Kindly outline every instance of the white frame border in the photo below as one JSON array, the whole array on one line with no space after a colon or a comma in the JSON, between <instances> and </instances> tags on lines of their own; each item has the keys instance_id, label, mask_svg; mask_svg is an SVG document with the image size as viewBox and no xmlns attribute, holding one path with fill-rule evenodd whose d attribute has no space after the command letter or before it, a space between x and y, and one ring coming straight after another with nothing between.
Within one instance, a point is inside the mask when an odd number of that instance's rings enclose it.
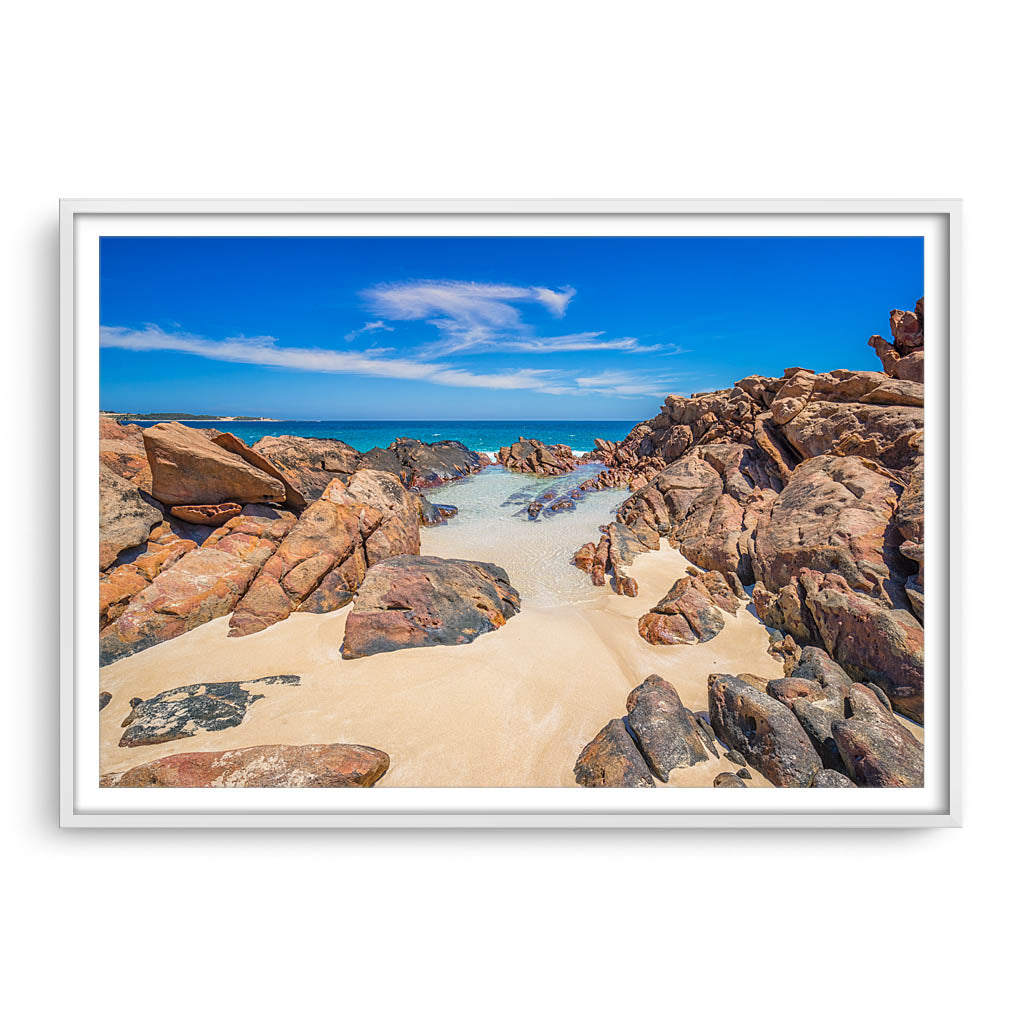
<instances>
[{"instance_id":1,"label":"white frame border","mask_svg":"<svg viewBox=\"0 0 1024 1024\"><path fill-rule=\"evenodd\" d=\"M73 199L60 202L60 756L60 823L62 827L209 828L761 828L929 827L962 825L962 685L960 635L960 418L959 393L948 384L959 377L961 360L961 200L489 200L173 199L147 200ZM75 465L75 392L77 369L75 338L75 216L95 214L418 214L782 214L939 215L948 219L948 366L941 382L948 404L948 585L944 615L931 617L930 629L948 625L948 807L928 813L716 812L601 813L524 810L454 813L426 810L402 813L329 811L303 812L106 813L84 812L75 807L75 606L74 531L77 495ZM929 743L942 742L943 736L931 733Z\"/></svg>"}]
</instances>

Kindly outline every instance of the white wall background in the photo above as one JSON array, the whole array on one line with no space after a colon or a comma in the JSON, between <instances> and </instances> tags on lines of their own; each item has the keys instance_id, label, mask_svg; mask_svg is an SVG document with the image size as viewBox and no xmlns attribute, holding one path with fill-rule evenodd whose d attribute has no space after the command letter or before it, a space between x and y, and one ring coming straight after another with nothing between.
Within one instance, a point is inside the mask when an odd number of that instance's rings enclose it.
<instances>
[{"instance_id":1,"label":"white wall background","mask_svg":"<svg viewBox=\"0 0 1024 1024\"><path fill-rule=\"evenodd\" d=\"M110 1020L443 1019L890 1020L902 1015L1009 1016L1019 940L1019 725L1008 687L1021 685L1019 596L1008 580L1020 574L1019 466L1006 455L1020 446L1020 12L1008 4L862 3L453 3L178 2L171 5L108 2L19 4L5 10L2 58L2 342L5 359L3 772L5 805L4 1001L16 1020L100 1015ZM441 197L964 197L965 211L964 507L966 828L945 832L623 834L60 834L56 827L56 483L57 198L61 196L236 196Z\"/></svg>"}]
</instances>

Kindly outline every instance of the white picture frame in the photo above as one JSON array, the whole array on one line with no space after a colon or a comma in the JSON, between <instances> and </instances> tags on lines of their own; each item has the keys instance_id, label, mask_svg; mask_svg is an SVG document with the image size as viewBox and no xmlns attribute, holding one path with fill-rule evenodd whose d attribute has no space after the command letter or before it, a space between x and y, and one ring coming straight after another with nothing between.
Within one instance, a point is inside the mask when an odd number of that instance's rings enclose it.
<instances>
[{"instance_id":1,"label":"white picture frame","mask_svg":"<svg viewBox=\"0 0 1024 1024\"><path fill-rule=\"evenodd\" d=\"M914 827L959 826L962 820L961 762L960 583L960 418L949 380L959 378L961 206L958 200L497 200L493 201L343 200L66 200L60 203L60 825L75 828L671 828ZM928 317L926 498L929 554L925 669L929 697L926 715L926 786L921 790L806 789L602 790L590 789L103 790L98 787L95 699L95 569L88 573L96 534L95 417L98 410L98 238L104 234L339 234L410 233L496 233L566 233L569 224L575 233L730 234L922 234L925 239L925 275Z\"/></svg>"}]
</instances>

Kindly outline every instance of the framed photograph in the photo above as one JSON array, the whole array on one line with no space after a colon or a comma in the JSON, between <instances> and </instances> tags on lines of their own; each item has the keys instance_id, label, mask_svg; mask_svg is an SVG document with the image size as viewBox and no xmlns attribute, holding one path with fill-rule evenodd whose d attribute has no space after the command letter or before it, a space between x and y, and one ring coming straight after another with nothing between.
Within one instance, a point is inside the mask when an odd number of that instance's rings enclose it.
<instances>
[{"instance_id":1,"label":"framed photograph","mask_svg":"<svg viewBox=\"0 0 1024 1024\"><path fill-rule=\"evenodd\" d=\"M960 824L957 524L958 424L948 385L959 364L959 204L954 201L66 201L61 204L61 825L79 827L872 827Z\"/></svg>"}]
</instances>

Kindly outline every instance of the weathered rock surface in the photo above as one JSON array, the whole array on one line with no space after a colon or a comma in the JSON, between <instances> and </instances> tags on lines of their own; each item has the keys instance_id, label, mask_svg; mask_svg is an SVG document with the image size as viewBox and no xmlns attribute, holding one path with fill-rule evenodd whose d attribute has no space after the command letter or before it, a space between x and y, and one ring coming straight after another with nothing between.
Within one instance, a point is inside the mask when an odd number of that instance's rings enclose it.
<instances>
[{"instance_id":1,"label":"weathered rock surface","mask_svg":"<svg viewBox=\"0 0 1024 1024\"><path fill-rule=\"evenodd\" d=\"M236 503L227 502L214 505L183 505L173 506L168 510L171 515L185 522L215 527L223 524L242 513L242 506Z\"/></svg>"},{"instance_id":2,"label":"weathered rock surface","mask_svg":"<svg viewBox=\"0 0 1024 1024\"><path fill-rule=\"evenodd\" d=\"M645 759L629 735L622 719L612 719L584 748L574 765L574 775L577 784L584 787L611 787L650 788L655 786L654 779Z\"/></svg>"},{"instance_id":3,"label":"weathered rock surface","mask_svg":"<svg viewBox=\"0 0 1024 1024\"><path fill-rule=\"evenodd\" d=\"M520 437L514 444L500 448L497 454L497 461L511 471L550 476L562 475L579 466L582 460L574 456L569 446L559 444L547 445L537 440Z\"/></svg>"},{"instance_id":4,"label":"weathered rock surface","mask_svg":"<svg viewBox=\"0 0 1024 1024\"><path fill-rule=\"evenodd\" d=\"M250 465L282 483L285 491L285 503L287 507L299 511L305 508L307 501L286 476L272 461L263 454L246 445L235 435L228 432L214 434L211 438L214 444L240 457Z\"/></svg>"},{"instance_id":5,"label":"weathered rock surface","mask_svg":"<svg viewBox=\"0 0 1024 1024\"><path fill-rule=\"evenodd\" d=\"M331 481L337 479L346 484L359 465L361 453L343 441L321 438L306 438L288 435L264 437L252 446L252 450L268 459L281 472L287 483L307 501L317 500Z\"/></svg>"},{"instance_id":6,"label":"weathered rock surface","mask_svg":"<svg viewBox=\"0 0 1024 1024\"><path fill-rule=\"evenodd\" d=\"M787 585L802 567L840 574L857 590L888 601L886 588L894 586L892 566L899 560L898 548L901 539L893 519L903 488L887 473L862 458L823 456L802 462L756 528L753 549L753 567L756 578L774 592ZM901 577L895 585L903 586Z\"/></svg>"},{"instance_id":7,"label":"weathered rock surface","mask_svg":"<svg viewBox=\"0 0 1024 1024\"><path fill-rule=\"evenodd\" d=\"M463 644L500 627L519 610L519 595L511 586L506 571L494 564L428 556L403 555L380 562L369 569L347 620L342 655L348 659L412 647Z\"/></svg>"},{"instance_id":8,"label":"weathered rock surface","mask_svg":"<svg viewBox=\"0 0 1024 1024\"><path fill-rule=\"evenodd\" d=\"M700 579L688 575L676 581L665 597L638 621L638 631L647 642L655 645L674 644L693 644L706 642L718 634L725 626L722 605ZM738 603L722 579L727 595L719 595L728 611L735 612Z\"/></svg>"},{"instance_id":9,"label":"weathered rock surface","mask_svg":"<svg viewBox=\"0 0 1024 1024\"><path fill-rule=\"evenodd\" d=\"M153 478L152 494L167 505L209 505L230 501L243 502L280 502L285 500L285 488L281 481L253 466L237 455L216 444L202 432L174 422L156 424L143 431L143 439Z\"/></svg>"},{"instance_id":10,"label":"weathered rock surface","mask_svg":"<svg viewBox=\"0 0 1024 1024\"><path fill-rule=\"evenodd\" d=\"M101 463L99 471L99 570L105 569L113 563L121 552L145 542L154 526L163 519L163 510L157 503L140 491L139 487Z\"/></svg>"},{"instance_id":11,"label":"weathered rock surface","mask_svg":"<svg viewBox=\"0 0 1024 1024\"><path fill-rule=\"evenodd\" d=\"M292 685L298 683L298 676L271 676L242 682L200 683L174 688L137 704L123 724L126 728L119 742L120 748L160 743L192 736L199 732L214 732L240 725L250 705L265 695L251 692L250 686L279 684Z\"/></svg>"},{"instance_id":12,"label":"weathered rock surface","mask_svg":"<svg viewBox=\"0 0 1024 1024\"><path fill-rule=\"evenodd\" d=\"M380 511L382 517L380 525L365 541L366 563L372 566L379 561L399 555L419 553L419 502L417 497L409 493L394 474L361 468L350 477L347 488L348 499Z\"/></svg>"},{"instance_id":13,"label":"weathered rock surface","mask_svg":"<svg viewBox=\"0 0 1024 1024\"><path fill-rule=\"evenodd\" d=\"M728 747L739 750L750 764L776 786L801 787L809 785L815 773L822 768L822 762L794 714L783 704L734 676L713 674L709 678L709 704L711 723L717 738Z\"/></svg>"},{"instance_id":14,"label":"weathered rock surface","mask_svg":"<svg viewBox=\"0 0 1024 1024\"><path fill-rule=\"evenodd\" d=\"M825 768L817 773L811 783L811 788L857 788L855 783L850 780L847 776L837 771Z\"/></svg>"},{"instance_id":15,"label":"weathered rock surface","mask_svg":"<svg viewBox=\"0 0 1024 1024\"><path fill-rule=\"evenodd\" d=\"M626 704L628 724L647 763L658 778L666 783L673 768L690 766L709 759L702 732L693 713L683 705L675 688L660 676L652 674L628 695Z\"/></svg>"},{"instance_id":16,"label":"weathered rock surface","mask_svg":"<svg viewBox=\"0 0 1024 1024\"><path fill-rule=\"evenodd\" d=\"M422 495L418 495L419 505L419 521L421 526L435 526L442 525L458 514L458 508L453 505L431 503Z\"/></svg>"},{"instance_id":17,"label":"weathered rock surface","mask_svg":"<svg viewBox=\"0 0 1024 1024\"><path fill-rule=\"evenodd\" d=\"M724 772L717 775L713 781L714 788L746 788L745 782L736 774L732 773Z\"/></svg>"},{"instance_id":18,"label":"weathered rock surface","mask_svg":"<svg viewBox=\"0 0 1024 1024\"><path fill-rule=\"evenodd\" d=\"M913 735L884 705L869 688L855 683L846 699L844 717L832 725L833 736L847 773L859 787L920 787L924 785L924 759L923 746Z\"/></svg>"},{"instance_id":19,"label":"weathered rock surface","mask_svg":"<svg viewBox=\"0 0 1024 1024\"><path fill-rule=\"evenodd\" d=\"M427 443L412 438L399 438L386 448L372 448L362 456L359 463L360 468L386 471L397 476L408 489L417 490L434 487L476 473L490 462L489 458L471 450L460 442L449 440Z\"/></svg>"},{"instance_id":20,"label":"weathered rock surface","mask_svg":"<svg viewBox=\"0 0 1024 1024\"><path fill-rule=\"evenodd\" d=\"M142 429L132 424L121 424L111 417L101 416L99 420L99 460L101 464L146 492L152 492L152 475L143 442Z\"/></svg>"},{"instance_id":21,"label":"weathered rock surface","mask_svg":"<svg viewBox=\"0 0 1024 1024\"><path fill-rule=\"evenodd\" d=\"M246 591L261 567L271 555L296 521L291 513L268 510L265 514L242 515L212 532L200 547L189 551L155 577L149 585L132 596L122 613L100 633L100 664L105 665L179 635L214 618L228 614Z\"/></svg>"},{"instance_id":22,"label":"weathered rock surface","mask_svg":"<svg viewBox=\"0 0 1024 1024\"><path fill-rule=\"evenodd\" d=\"M102 776L100 787L141 788L211 788L234 787L257 788L318 788L371 787L385 774L391 763L386 753L371 747L347 744L313 744L298 746L276 745L259 746L220 752L183 753L169 756L119 773Z\"/></svg>"},{"instance_id":23,"label":"weathered rock surface","mask_svg":"<svg viewBox=\"0 0 1024 1024\"><path fill-rule=\"evenodd\" d=\"M308 610L329 611L350 601L363 578L366 569L365 542L381 524L382 514L375 508L353 501L336 501L333 496L347 496L340 484L337 490L327 489L324 497L309 505L275 551L266 561L244 596L235 607L229 625L229 637L250 635L286 618L319 590Z\"/></svg>"}]
</instances>

